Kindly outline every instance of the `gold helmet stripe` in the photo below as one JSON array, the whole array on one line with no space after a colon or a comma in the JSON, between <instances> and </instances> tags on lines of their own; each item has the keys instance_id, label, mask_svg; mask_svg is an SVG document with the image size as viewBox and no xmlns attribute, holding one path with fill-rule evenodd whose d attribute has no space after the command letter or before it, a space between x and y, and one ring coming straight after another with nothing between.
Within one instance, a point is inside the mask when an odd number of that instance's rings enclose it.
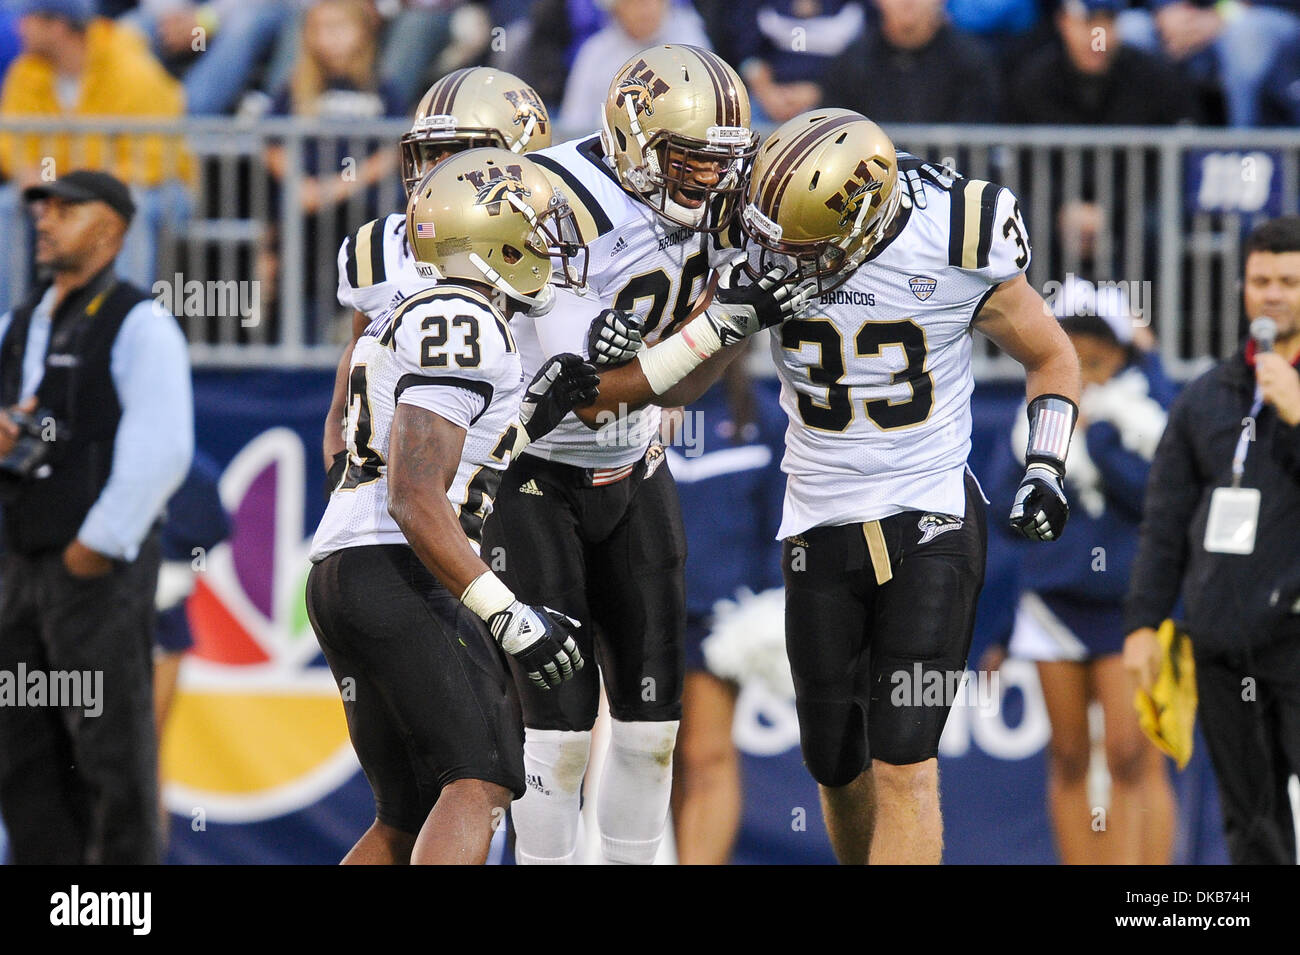
<instances>
[{"instance_id":1,"label":"gold helmet stripe","mask_svg":"<svg viewBox=\"0 0 1300 955\"><path fill-rule=\"evenodd\" d=\"M765 199L760 208L772 221L777 221L780 202L799 162L817 145L842 127L860 120L860 116L853 114L833 118L829 122L819 123L793 143L773 164L769 173Z\"/></svg>"},{"instance_id":2,"label":"gold helmet stripe","mask_svg":"<svg viewBox=\"0 0 1300 955\"><path fill-rule=\"evenodd\" d=\"M705 50L692 48L697 55L710 71L714 80L715 90L725 106L725 117L720 125L731 126L741 126L741 113L738 93L728 77L727 71L721 60L714 54Z\"/></svg>"},{"instance_id":3,"label":"gold helmet stripe","mask_svg":"<svg viewBox=\"0 0 1300 955\"><path fill-rule=\"evenodd\" d=\"M694 54L699 61L710 78L715 98L715 106L714 115L720 119L719 125L733 126L731 109L729 104L724 104L723 89L725 85L722 74L704 51L695 47L685 46L684 48Z\"/></svg>"},{"instance_id":4,"label":"gold helmet stripe","mask_svg":"<svg viewBox=\"0 0 1300 955\"><path fill-rule=\"evenodd\" d=\"M430 112L431 115L441 115L448 114L451 110L460 87L471 72L471 68L463 68L450 74L442 80L442 88L435 100Z\"/></svg>"}]
</instances>

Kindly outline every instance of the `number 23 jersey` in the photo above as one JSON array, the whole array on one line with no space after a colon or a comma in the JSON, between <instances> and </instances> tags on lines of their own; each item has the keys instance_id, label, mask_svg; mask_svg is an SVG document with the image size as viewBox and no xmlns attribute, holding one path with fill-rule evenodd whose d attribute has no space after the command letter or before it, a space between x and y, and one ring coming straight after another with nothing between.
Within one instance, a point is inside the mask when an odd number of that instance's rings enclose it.
<instances>
[{"instance_id":1,"label":"number 23 jersey","mask_svg":"<svg viewBox=\"0 0 1300 955\"><path fill-rule=\"evenodd\" d=\"M503 469L508 465L523 387L520 359L507 321L481 294L448 282L413 294L374 320L356 343L350 368L346 427L348 468L333 492L314 539L310 559L315 562L344 547L408 542L389 512L387 474L392 423L398 404L409 404L431 411L466 431L455 478L446 493L469 543L478 551L483 523L490 512Z\"/></svg>"},{"instance_id":2,"label":"number 23 jersey","mask_svg":"<svg viewBox=\"0 0 1300 955\"><path fill-rule=\"evenodd\" d=\"M900 185L906 185L900 228L845 283L772 332L771 351L782 382L780 401L789 419L782 468L788 476L779 539L818 526L868 522L907 510L965 516L964 472L971 445L972 320L997 285L1025 272L1031 254L1015 195L991 183L959 177L900 152Z\"/></svg>"}]
</instances>

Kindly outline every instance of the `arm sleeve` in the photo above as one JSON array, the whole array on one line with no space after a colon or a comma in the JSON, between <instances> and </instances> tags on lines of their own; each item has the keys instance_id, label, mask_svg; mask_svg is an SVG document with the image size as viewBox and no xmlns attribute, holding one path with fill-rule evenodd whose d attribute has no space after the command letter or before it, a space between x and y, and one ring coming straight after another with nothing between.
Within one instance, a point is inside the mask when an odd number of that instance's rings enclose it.
<instances>
[{"instance_id":1,"label":"arm sleeve","mask_svg":"<svg viewBox=\"0 0 1300 955\"><path fill-rule=\"evenodd\" d=\"M1144 627L1157 627L1168 616L1178 597L1188 556L1187 531L1200 500L1202 480L1197 469L1187 423L1188 393L1184 393L1174 405L1149 473L1139 545L1124 610L1126 633Z\"/></svg>"},{"instance_id":2,"label":"arm sleeve","mask_svg":"<svg viewBox=\"0 0 1300 955\"><path fill-rule=\"evenodd\" d=\"M977 269L995 285L1016 277L1028 269L1032 256L1030 242L1017 197L1009 189L993 186L991 230L986 236L984 203L988 201L988 188L983 186L979 204L979 230L974 253ZM968 201L963 218L974 219L974 205ZM968 197L970 189L980 187L980 182L976 181L968 184L966 192ZM964 257L969 255L969 241L961 249ZM988 248L987 259L982 254L985 242ZM967 229L974 226L975 222L966 222Z\"/></svg>"},{"instance_id":3,"label":"arm sleeve","mask_svg":"<svg viewBox=\"0 0 1300 955\"><path fill-rule=\"evenodd\" d=\"M191 464L194 445L193 402L187 344L174 318L151 300L136 305L123 324L111 352L111 372L122 411L116 434L109 480L79 529L78 538L90 548L110 557L134 561L141 543L174 491L180 486Z\"/></svg>"}]
</instances>

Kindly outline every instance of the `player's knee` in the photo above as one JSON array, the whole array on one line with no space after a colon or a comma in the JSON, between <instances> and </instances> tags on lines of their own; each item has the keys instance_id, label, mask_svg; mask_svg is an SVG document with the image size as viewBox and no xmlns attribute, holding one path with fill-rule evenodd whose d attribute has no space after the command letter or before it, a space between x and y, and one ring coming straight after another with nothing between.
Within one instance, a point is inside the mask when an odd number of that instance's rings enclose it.
<instances>
[{"instance_id":1,"label":"player's knee","mask_svg":"<svg viewBox=\"0 0 1300 955\"><path fill-rule=\"evenodd\" d=\"M861 720L861 711L855 704L823 703L805 700L797 705L801 737L801 747L806 767L816 782L825 787L837 788L848 785L866 769L868 764L865 729Z\"/></svg>"},{"instance_id":2,"label":"player's knee","mask_svg":"<svg viewBox=\"0 0 1300 955\"><path fill-rule=\"evenodd\" d=\"M615 718L611 722L611 747L614 753L623 760L644 764L648 767L659 767L666 770L671 766L675 747L679 722L675 720L663 721L625 721Z\"/></svg>"},{"instance_id":3,"label":"player's knee","mask_svg":"<svg viewBox=\"0 0 1300 955\"><path fill-rule=\"evenodd\" d=\"M938 770L937 759L933 758L914 763L899 765L879 760L873 761L872 772L878 799L885 800L892 798L911 801L918 801L937 796L938 786Z\"/></svg>"}]
</instances>

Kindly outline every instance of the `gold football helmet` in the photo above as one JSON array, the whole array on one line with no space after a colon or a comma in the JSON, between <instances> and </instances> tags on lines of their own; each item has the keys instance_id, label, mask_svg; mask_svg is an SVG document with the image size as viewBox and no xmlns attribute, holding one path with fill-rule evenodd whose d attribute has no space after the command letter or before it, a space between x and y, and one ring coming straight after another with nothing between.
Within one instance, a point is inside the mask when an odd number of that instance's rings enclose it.
<instances>
[{"instance_id":1,"label":"gold football helmet","mask_svg":"<svg viewBox=\"0 0 1300 955\"><path fill-rule=\"evenodd\" d=\"M757 150L758 135L750 130L750 104L745 86L733 69L713 53L687 45L662 45L645 50L630 59L615 73L604 105L601 138L605 156L622 184L670 221L700 231L717 232L727 228L742 199L748 165Z\"/></svg>"},{"instance_id":2,"label":"gold football helmet","mask_svg":"<svg viewBox=\"0 0 1300 955\"><path fill-rule=\"evenodd\" d=\"M881 128L860 114L843 108L808 111L786 122L771 134L756 157L741 222L745 235L768 252L787 257L787 261L761 261L754 273L761 274L770 266L794 259L795 268L786 281L796 284L816 279L819 295L841 285L879 243L897 213L902 196L895 147Z\"/></svg>"},{"instance_id":3,"label":"gold football helmet","mask_svg":"<svg viewBox=\"0 0 1300 955\"><path fill-rule=\"evenodd\" d=\"M548 111L536 91L513 74L488 67L472 67L454 71L433 84L420 101L410 130L401 140L403 175L408 193L439 157L450 151L492 146L522 153L551 145L551 126Z\"/></svg>"},{"instance_id":4,"label":"gold football helmet","mask_svg":"<svg viewBox=\"0 0 1300 955\"><path fill-rule=\"evenodd\" d=\"M540 315L553 303L552 275L561 287L581 288L585 284L587 255L565 195L554 189L540 168L526 158L500 148L478 148L449 157L423 176L407 200L407 237L421 275L434 279L459 279L486 283Z\"/></svg>"}]
</instances>

